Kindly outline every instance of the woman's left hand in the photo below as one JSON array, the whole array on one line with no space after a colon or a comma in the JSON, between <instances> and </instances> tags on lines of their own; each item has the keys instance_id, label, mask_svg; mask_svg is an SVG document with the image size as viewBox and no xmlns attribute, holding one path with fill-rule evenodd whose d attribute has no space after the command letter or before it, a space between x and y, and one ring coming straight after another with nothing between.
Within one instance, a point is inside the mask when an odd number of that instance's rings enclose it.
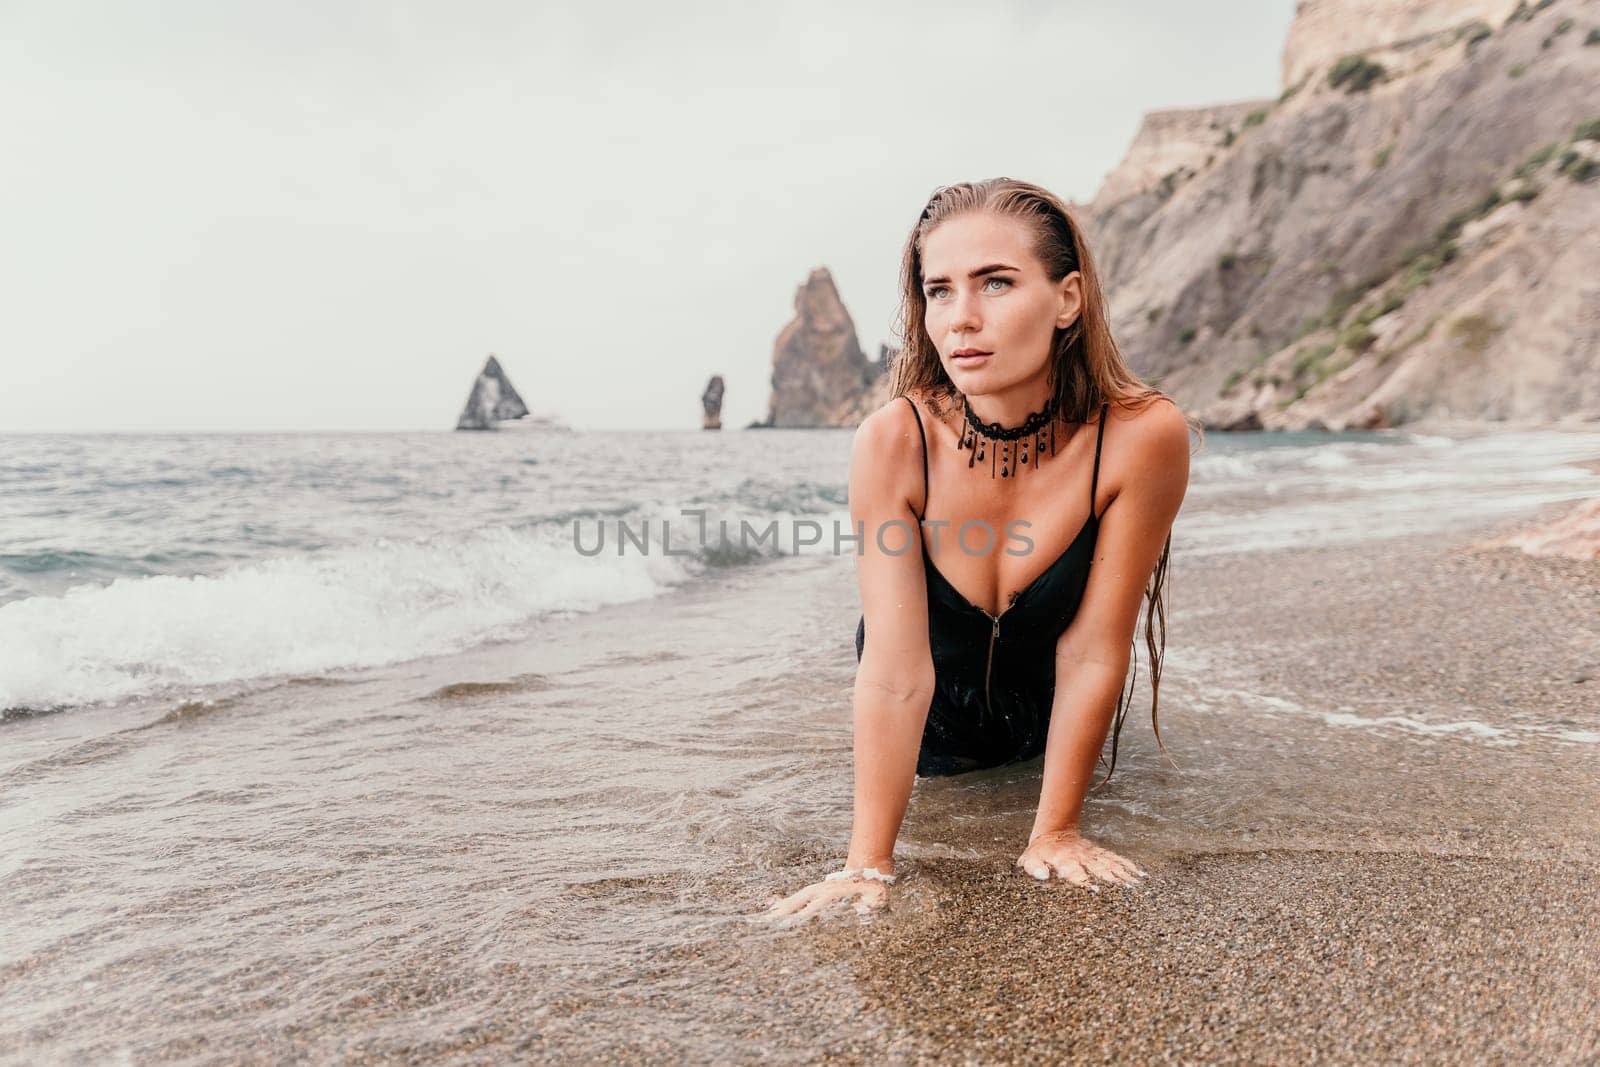
<instances>
[{"instance_id":1,"label":"woman's left hand","mask_svg":"<svg viewBox=\"0 0 1600 1067\"><path fill-rule=\"evenodd\" d=\"M1058 831L1039 835L1031 840L1027 848L1017 860L1016 865L1035 878L1047 881L1053 874L1074 884L1098 891L1097 879L1116 885L1136 886L1146 873L1131 861L1088 840L1075 831Z\"/></svg>"}]
</instances>

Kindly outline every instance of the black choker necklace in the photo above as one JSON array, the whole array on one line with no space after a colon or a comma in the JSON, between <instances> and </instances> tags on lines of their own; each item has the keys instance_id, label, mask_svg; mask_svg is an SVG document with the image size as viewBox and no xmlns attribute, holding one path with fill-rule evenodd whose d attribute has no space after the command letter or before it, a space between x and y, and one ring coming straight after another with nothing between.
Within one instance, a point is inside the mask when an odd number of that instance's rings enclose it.
<instances>
[{"instance_id":1,"label":"black choker necklace","mask_svg":"<svg viewBox=\"0 0 1600 1067\"><path fill-rule=\"evenodd\" d=\"M1031 443L1035 469L1044 455L1047 441L1050 455L1055 454L1055 425L1056 399L1053 395L1040 411L1032 413L1017 427L1008 429L997 423L983 423L977 417L964 396L965 421L959 446L970 449L969 468L989 455L991 464L991 477L995 476L997 466L1000 477L1006 477L1028 464Z\"/></svg>"}]
</instances>

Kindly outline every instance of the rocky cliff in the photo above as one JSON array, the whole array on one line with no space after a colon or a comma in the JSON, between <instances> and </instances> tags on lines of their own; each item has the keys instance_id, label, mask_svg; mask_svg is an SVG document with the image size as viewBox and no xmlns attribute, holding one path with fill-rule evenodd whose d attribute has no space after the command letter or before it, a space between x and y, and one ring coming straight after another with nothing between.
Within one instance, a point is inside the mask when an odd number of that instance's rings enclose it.
<instances>
[{"instance_id":1,"label":"rocky cliff","mask_svg":"<svg viewBox=\"0 0 1600 1067\"><path fill-rule=\"evenodd\" d=\"M1514 4L1404 0L1308 0L1301 4L1283 56L1286 85L1279 99L1153 114L1092 203L1079 209L1109 283L1116 335L1134 364L1215 428L1301 428L1492 420L1526 423L1600 419L1600 12L1582 0Z\"/></svg>"},{"instance_id":2,"label":"rocky cliff","mask_svg":"<svg viewBox=\"0 0 1600 1067\"><path fill-rule=\"evenodd\" d=\"M1296 86L1346 56L1405 45L1477 20L1489 26L1501 25L1518 8L1518 0L1302 0L1296 6L1296 13L1282 55L1283 87Z\"/></svg>"},{"instance_id":3,"label":"rocky cliff","mask_svg":"<svg viewBox=\"0 0 1600 1067\"><path fill-rule=\"evenodd\" d=\"M1238 102L1207 107L1166 110L1148 113L1144 118L1122 161L1106 178L1097 194L1096 203L1116 203L1167 182L1167 192L1178 183L1194 176L1214 162L1217 155L1232 145L1245 118L1253 111L1271 106L1272 100Z\"/></svg>"},{"instance_id":4,"label":"rocky cliff","mask_svg":"<svg viewBox=\"0 0 1600 1067\"><path fill-rule=\"evenodd\" d=\"M769 412L764 425L770 427L828 427L853 426L888 398L888 363L881 349L879 361L869 361L860 348L853 323L826 268L816 268L795 293L795 316L780 332L774 349Z\"/></svg>"}]
</instances>

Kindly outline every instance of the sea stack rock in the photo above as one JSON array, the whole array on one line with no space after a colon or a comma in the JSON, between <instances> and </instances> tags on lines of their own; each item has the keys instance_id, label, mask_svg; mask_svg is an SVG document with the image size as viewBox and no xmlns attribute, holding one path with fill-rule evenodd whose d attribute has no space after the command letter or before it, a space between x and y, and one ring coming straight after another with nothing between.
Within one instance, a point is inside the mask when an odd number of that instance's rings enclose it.
<instances>
[{"instance_id":1,"label":"sea stack rock","mask_svg":"<svg viewBox=\"0 0 1600 1067\"><path fill-rule=\"evenodd\" d=\"M816 268L796 293L794 318L782 330L775 345L767 427L782 428L854 426L860 418L859 412L872 410L871 396L883 394L879 404L887 399L886 363L867 360L861 348L851 319L826 268Z\"/></svg>"},{"instance_id":2,"label":"sea stack rock","mask_svg":"<svg viewBox=\"0 0 1600 1067\"><path fill-rule=\"evenodd\" d=\"M491 430L496 422L519 419L529 414L529 410L509 380L495 356L491 354L474 383L465 407L458 420L456 430Z\"/></svg>"},{"instance_id":3,"label":"sea stack rock","mask_svg":"<svg viewBox=\"0 0 1600 1067\"><path fill-rule=\"evenodd\" d=\"M703 415L702 428L706 430L717 430L721 429L720 414L724 393L724 381L721 375L712 375L702 395Z\"/></svg>"}]
</instances>

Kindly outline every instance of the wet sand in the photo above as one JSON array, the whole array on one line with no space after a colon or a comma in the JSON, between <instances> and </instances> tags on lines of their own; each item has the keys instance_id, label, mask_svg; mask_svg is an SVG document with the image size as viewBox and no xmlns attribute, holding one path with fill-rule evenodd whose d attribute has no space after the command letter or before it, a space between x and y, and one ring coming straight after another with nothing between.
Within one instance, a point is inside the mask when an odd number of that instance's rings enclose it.
<instances>
[{"instance_id":1,"label":"wet sand","mask_svg":"<svg viewBox=\"0 0 1600 1067\"><path fill-rule=\"evenodd\" d=\"M1593 1063L1600 1054L1600 744L1600 566L1472 549L1466 535L1346 548L1181 560L1175 576L1173 634L1205 668L1174 668L1164 740L1188 774L1228 764L1239 809L1197 811L1191 846L1152 850L1127 831L1102 839L1151 871L1141 887L1098 892L1035 884L1000 861L916 863L893 905L902 913L856 929L846 918L811 926L814 950L849 973L864 1011L881 1019L877 1039L827 1047L829 1060L934 1058L954 1062ZM1136 766L1120 793L1172 805L1148 729L1148 688L1128 720ZM1279 714L1226 714L1227 692L1260 694ZM1029 816L1020 811L977 830L1025 840ZM1095 836L1094 802L1084 828Z\"/></svg>"},{"instance_id":2,"label":"wet sand","mask_svg":"<svg viewBox=\"0 0 1600 1067\"><path fill-rule=\"evenodd\" d=\"M889 911L864 924L846 913L768 933L761 926L639 959L634 981L605 997L574 992L538 1034L507 1026L494 1042L502 1051L553 1061L597 1037L581 1021L609 1012L641 1021L601 1041L606 1061L647 1063L670 1059L850 1063L1593 1063L1600 1054L1600 828L1594 804L1600 753L1600 566L1470 549L1482 530L1456 537L1185 560L1174 583L1173 641L1182 643L1163 683L1164 738L1179 768L1160 761L1148 726L1148 688L1141 682L1115 779L1090 800L1085 830L1140 862L1151 876L1135 890L1039 884L1010 868L1030 824L1038 766L918 783L899 852L902 875ZM790 889L837 865L839 840L801 840L763 876L705 884L706 892L737 907L745 894ZM597 891L613 906L684 898L670 880L642 880ZM852 588L834 578L831 594L848 604ZM674 992L718 986L712 1001Z\"/></svg>"},{"instance_id":3,"label":"wet sand","mask_svg":"<svg viewBox=\"0 0 1600 1067\"><path fill-rule=\"evenodd\" d=\"M12 865L10 911L25 920L0 936L0 1062L686 1062L1593 1063L1600 1054L1600 818L1600 566L1468 548L1509 523L1357 545L1175 558L1161 727L1172 763L1155 749L1144 655L1114 779L1088 799L1084 830L1151 872L1134 890L1039 884L1011 868L1033 818L1039 762L918 784L896 854L903 875L888 912L864 925L848 914L784 930L749 922L767 902L838 866L848 833L854 575L848 559L797 559L740 570L638 609L624 604L553 624L532 640L182 710L64 749L61 735L88 729L96 715L59 716L16 727L0 822L25 847ZM24 761L28 743L57 755Z\"/></svg>"}]
</instances>

